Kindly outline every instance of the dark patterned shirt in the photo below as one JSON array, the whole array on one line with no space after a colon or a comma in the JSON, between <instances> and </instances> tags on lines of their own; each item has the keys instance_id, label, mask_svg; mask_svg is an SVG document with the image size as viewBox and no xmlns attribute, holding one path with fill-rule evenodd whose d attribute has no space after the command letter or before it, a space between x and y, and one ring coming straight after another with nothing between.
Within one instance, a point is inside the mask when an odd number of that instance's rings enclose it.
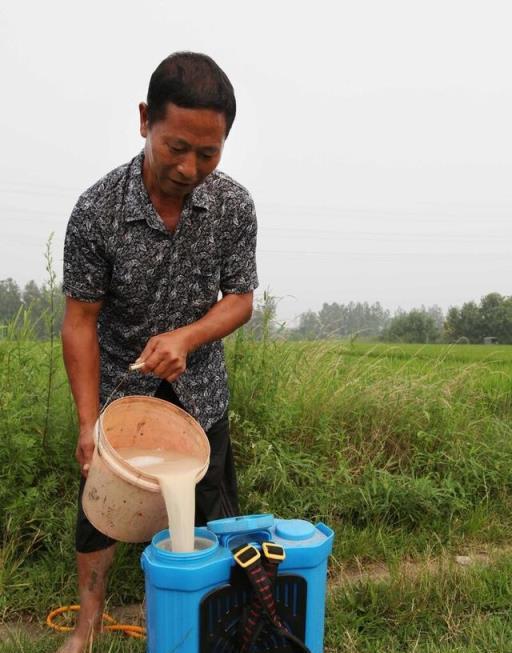
<instances>
[{"instance_id":1,"label":"dark patterned shirt","mask_svg":"<svg viewBox=\"0 0 512 653\"><path fill-rule=\"evenodd\" d=\"M81 195L70 217L65 240L63 289L65 294L80 301L104 302L98 318L101 369L100 402L106 400L126 373L129 365L137 359L150 337L197 321L218 301L219 293L248 293L257 287L255 252L257 227L254 205L248 191L228 176L218 171L213 172L186 198L177 228L174 233L168 231L152 205L142 179L143 151L130 162L112 171ZM172 385L180 401L206 430L221 417L228 405L227 379L222 341L216 341L202 346L188 356L187 369ZM153 395L161 381L156 376L132 372L116 396L131 394Z\"/></svg>"}]
</instances>

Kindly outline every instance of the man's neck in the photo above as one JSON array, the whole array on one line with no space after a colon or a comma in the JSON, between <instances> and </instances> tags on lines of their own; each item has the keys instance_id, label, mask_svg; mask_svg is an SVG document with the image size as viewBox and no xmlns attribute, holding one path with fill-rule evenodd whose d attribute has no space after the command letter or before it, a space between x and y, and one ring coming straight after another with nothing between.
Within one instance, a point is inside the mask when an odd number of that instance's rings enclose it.
<instances>
[{"instance_id":1,"label":"man's neck","mask_svg":"<svg viewBox=\"0 0 512 653\"><path fill-rule=\"evenodd\" d=\"M162 194L156 185L152 180L149 170L144 165L143 172L143 181L151 201L158 215L159 215L168 231L174 231L179 221L184 202L184 197L174 197Z\"/></svg>"}]
</instances>

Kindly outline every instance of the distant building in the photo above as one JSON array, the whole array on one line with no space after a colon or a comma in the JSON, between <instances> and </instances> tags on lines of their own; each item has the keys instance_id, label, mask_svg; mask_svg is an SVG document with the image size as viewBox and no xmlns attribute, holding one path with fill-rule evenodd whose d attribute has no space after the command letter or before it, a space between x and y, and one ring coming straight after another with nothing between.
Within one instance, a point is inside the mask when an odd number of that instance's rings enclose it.
<instances>
[{"instance_id":1,"label":"distant building","mask_svg":"<svg viewBox=\"0 0 512 653\"><path fill-rule=\"evenodd\" d=\"M483 340L483 344L487 345L498 344L499 344L498 338L494 337L484 337Z\"/></svg>"}]
</instances>

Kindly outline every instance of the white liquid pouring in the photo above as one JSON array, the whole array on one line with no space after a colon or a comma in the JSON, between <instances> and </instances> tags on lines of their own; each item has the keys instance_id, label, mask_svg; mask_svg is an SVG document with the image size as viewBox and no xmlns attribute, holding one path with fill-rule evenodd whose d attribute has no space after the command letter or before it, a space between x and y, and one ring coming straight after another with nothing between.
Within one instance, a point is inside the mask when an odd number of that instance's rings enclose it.
<instances>
[{"instance_id":1,"label":"white liquid pouring","mask_svg":"<svg viewBox=\"0 0 512 653\"><path fill-rule=\"evenodd\" d=\"M153 450L134 448L118 448L117 453L131 465L158 479L164 499L168 515L169 527L171 534L171 544L173 552L194 552L195 485L199 474L204 466L204 461L190 455L168 450Z\"/></svg>"}]
</instances>

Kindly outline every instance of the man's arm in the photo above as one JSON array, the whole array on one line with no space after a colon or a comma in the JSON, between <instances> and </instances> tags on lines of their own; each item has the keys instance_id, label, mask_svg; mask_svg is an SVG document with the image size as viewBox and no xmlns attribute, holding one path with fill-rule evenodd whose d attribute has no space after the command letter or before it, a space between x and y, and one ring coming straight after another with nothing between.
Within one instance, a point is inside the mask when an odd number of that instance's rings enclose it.
<instances>
[{"instance_id":1,"label":"man's arm","mask_svg":"<svg viewBox=\"0 0 512 653\"><path fill-rule=\"evenodd\" d=\"M218 302L198 321L170 332L151 337L137 361L145 363L141 371L151 372L160 378L172 382L185 371L187 355L202 345L218 340L230 334L249 320L252 314L253 300L253 292L239 294L227 294Z\"/></svg>"},{"instance_id":2,"label":"man's arm","mask_svg":"<svg viewBox=\"0 0 512 653\"><path fill-rule=\"evenodd\" d=\"M99 346L97 334L97 319L103 302L85 302L67 297L64 319L61 333L62 339L64 360L73 396L75 401L79 423L79 434L76 452L76 457L81 467L82 472L86 476L87 469L84 465L89 465L94 448L93 429L99 413L99 379L100 375L99 354Z\"/></svg>"}]
</instances>

